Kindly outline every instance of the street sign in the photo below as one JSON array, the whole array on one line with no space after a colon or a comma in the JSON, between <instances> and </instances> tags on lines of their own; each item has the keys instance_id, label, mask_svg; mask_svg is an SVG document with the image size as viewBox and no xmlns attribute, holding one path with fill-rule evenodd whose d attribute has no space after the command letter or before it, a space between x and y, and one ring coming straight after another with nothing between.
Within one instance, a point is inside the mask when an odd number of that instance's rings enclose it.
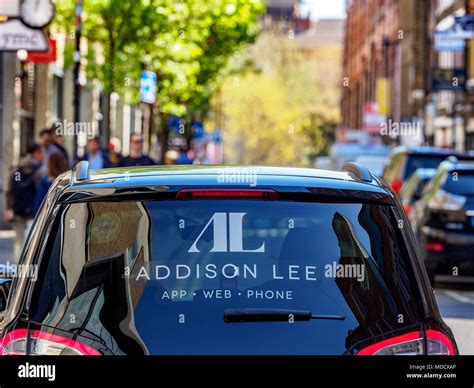
<instances>
[{"instance_id":1,"label":"street sign","mask_svg":"<svg viewBox=\"0 0 474 388\"><path fill-rule=\"evenodd\" d=\"M19 0L0 0L0 15L3 16L14 17L18 17L19 15L20 4Z\"/></svg>"},{"instance_id":2,"label":"street sign","mask_svg":"<svg viewBox=\"0 0 474 388\"><path fill-rule=\"evenodd\" d=\"M156 103L157 83L157 76L155 72L149 71L142 71L140 79L140 100L145 103L152 104Z\"/></svg>"},{"instance_id":3,"label":"street sign","mask_svg":"<svg viewBox=\"0 0 474 388\"><path fill-rule=\"evenodd\" d=\"M368 143L370 139L369 132L368 130L358 129L349 129L341 127L336 128L335 134L336 139L336 143ZM366 106L373 104L377 104L372 102L367 102ZM378 133L380 130L380 126L378 126L377 129ZM367 108L370 110L373 108Z\"/></svg>"},{"instance_id":4,"label":"street sign","mask_svg":"<svg viewBox=\"0 0 474 388\"><path fill-rule=\"evenodd\" d=\"M447 30L442 31L438 31L435 33L443 33L445 39L458 40L465 40L474 39L474 30L466 30L462 29L460 25L456 25L452 28Z\"/></svg>"},{"instance_id":5,"label":"street sign","mask_svg":"<svg viewBox=\"0 0 474 388\"><path fill-rule=\"evenodd\" d=\"M438 51L461 52L463 52L465 48L465 43L464 39L453 38L453 34L449 31L435 31L435 50Z\"/></svg>"},{"instance_id":6,"label":"street sign","mask_svg":"<svg viewBox=\"0 0 474 388\"><path fill-rule=\"evenodd\" d=\"M211 134L211 141L215 143L222 143L223 139L222 132L220 129L215 129Z\"/></svg>"},{"instance_id":7,"label":"street sign","mask_svg":"<svg viewBox=\"0 0 474 388\"><path fill-rule=\"evenodd\" d=\"M222 164L223 160L223 147L222 142L223 144L222 134L221 130L215 129L211 134L210 142L208 143L207 150L208 155L211 164Z\"/></svg>"},{"instance_id":8,"label":"street sign","mask_svg":"<svg viewBox=\"0 0 474 388\"><path fill-rule=\"evenodd\" d=\"M364 129L369 133L376 134L380 134L381 125L386 121L386 116L380 112L380 108L376 102L367 102L364 106L364 113L363 117L364 125Z\"/></svg>"},{"instance_id":9,"label":"street sign","mask_svg":"<svg viewBox=\"0 0 474 388\"><path fill-rule=\"evenodd\" d=\"M49 48L48 51L42 52L28 52L28 56L27 57L26 62L37 63L51 63L56 61L57 57L57 49L56 40L51 38L48 39L48 44Z\"/></svg>"},{"instance_id":10,"label":"street sign","mask_svg":"<svg viewBox=\"0 0 474 388\"><path fill-rule=\"evenodd\" d=\"M173 132L179 134L184 134L185 129L185 125L184 120L172 114L171 113L168 117L168 126L172 133Z\"/></svg>"},{"instance_id":11,"label":"street sign","mask_svg":"<svg viewBox=\"0 0 474 388\"><path fill-rule=\"evenodd\" d=\"M192 127L193 139L195 140L199 140L204 138L206 134L206 132L204 126L201 122L197 121L194 121L191 126Z\"/></svg>"},{"instance_id":12,"label":"street sign","mask_svg":"<svg viewBox=\"0 0 474 388\"><path fill-rule=\"evenodd\" d=\"M19 20L11 20L4 23L0 23L0 51L16 51L20 50L35 51L47 51L49 47L43 31L39 30L31 29L26 26Z\"/></svg>"},{"instance_id":13,"label":"street sign","mask_svg":"<svg viewBox=\"0 0 474 388\"><path fill-rule=\"evenodd\" d=\"M437 90L464 91L465 89L467 77L466 74L466 70L463 68L456 68L452 69L434 69L432 72L432 89L436 91Z\"/></svg>"},{"instance_id":14,"label":"street sign","mask_svg":"<svg viewBox=\"0 0 474 388\"><path fill-rule=\"evenodd\" d=\"M455 17L455 21L456 25L460 26L463 30L468 31L474 31L474 15L470 14L469 14L458 17Z\"/></svg>"},{"instance_id":15,"label":"street sign","mask_svg":"<svg viewBox=\"0 0 474 388\"><path fill-rule=\"evenodd\" d=\"M381 77L376 80L376 94L378 110L378 113L382 115L388 115L391 110L391 83L389 79L384 77Z\"/></svg>"}]
</instances>

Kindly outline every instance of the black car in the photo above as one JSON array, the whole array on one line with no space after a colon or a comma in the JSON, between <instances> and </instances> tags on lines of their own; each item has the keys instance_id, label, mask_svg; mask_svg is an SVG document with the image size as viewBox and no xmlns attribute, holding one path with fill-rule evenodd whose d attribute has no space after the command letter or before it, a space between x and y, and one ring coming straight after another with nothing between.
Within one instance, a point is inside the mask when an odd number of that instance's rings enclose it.
<instances>
[{"instance_id":1,"label":"black car","mask_svg":"<svg viewBox=\"0 0 474 388\"><path fill-rule=\"evenodd\" d=\"M410 221L412 220L412 213L413 207L416 202L421 199L423 191L426 185L436 172L436 169L417 168L406 181L403 185L400 194L400 199L407 215Z\"/></svg>"},{"instance_id":2,"label":"black car","mask_svg":"<svg viewBox=\"0 0 474 388\"><path fill-rule=\"evenodd\" d=\"M343 172L290 168L194 166L123 168L89 171L87 162L81 162L73 172L62 175L55 181L36 218L22 255L23 276L14 277L0 325L2 354L175 355L295 355L318 354L376 355L457 354L457 347L451 331L441 319L423 264L417 252L413 236L400 203L391 190L358 165L346 164Z\"/></svg>"},{"instance_id":3,"label":"black car","mask_svg":"<svg viewBox=\"0 0 474 388\"><path fill-rule=\"evenodd\" d=\"M456 157L451 157L441 164L436 173L424 190L422 199L418 201L415 208L416 226L415 230L419 240L423 258L431 280L433 282L435 274L446 275L452 280L467 279L474 274L474 161L459 161Z\"/></svg>"},{"instance_id":4,"label":"black car","mask_svg":"<svg viewBox=\"0 0 474 388\"><path fill-rule=\"evenodd\" d=\"M397 194L400 193L402 187L405 181L410 177L413 172L419 168L437 168L440 163L448 157L452 155L458 155L455 151L441 148L427 147L411 147L401 146L395 148L387 158L383 173L383 178L393 189Z\"/></svg>"}]
</instances>

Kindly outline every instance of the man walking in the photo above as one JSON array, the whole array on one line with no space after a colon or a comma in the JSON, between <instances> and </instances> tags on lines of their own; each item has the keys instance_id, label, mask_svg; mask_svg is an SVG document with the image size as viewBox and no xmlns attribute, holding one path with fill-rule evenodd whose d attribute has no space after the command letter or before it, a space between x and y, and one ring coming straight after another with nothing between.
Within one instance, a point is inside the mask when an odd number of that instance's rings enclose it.
<instances>
[{"instance_id":1,"label":"man walking","mask_svg":"<svg viewBox=\"0 0 474 388\"><path fill-rule=\"evenodd\" d=\"M131 135L130 144L130 154L126 157L122 157L119 163L119 167L144 166L155 165L155 162L149 157L143 154L143 138L139 133L135 133Z\"/></svg>"},{"instance_id":2,"label":"man walking","mask_svg":"<svg viewBox=\"0 0 474 388\"><path fill-rule=\"evenodd\" d=\"M10 177L6 194L6 207L4 215L5 221L11 224L16 233L14 249L14 259L18 260L22 250L28 221L32 219L34 215L34 200L36 193L36 185L43 158L43 151L40 145L35 143L30 146L27 152L21 159L17 167L15 168Z\"/></svg>"},{"instance_id":3,"label":"man walking","mask_svg":"<svg viewBox=\"0 0 474 388\"><path fill-rule=\"evenodd\" d=\"M99 169L108 168L112 167L111 163L108 157L105 155L100 146L100 140L97 136L88 141L87 146L87 151L83 157L79 160L85 160L89 162L90 169Z\"/></svg>"},{"instance_id":4,"label":"man walking","mask_svg":"<svg viewBox=\"0 0 474 388\"><path fill-rule=\"evenodd\" d=\"M48 164L48 160L49 156L53 153L62 153L60 148L54 143L52 132L50 128L42 129L39 134L40 144L42 151L43 156L42 167L44 173Z\"/></svg>"}]
</instances>

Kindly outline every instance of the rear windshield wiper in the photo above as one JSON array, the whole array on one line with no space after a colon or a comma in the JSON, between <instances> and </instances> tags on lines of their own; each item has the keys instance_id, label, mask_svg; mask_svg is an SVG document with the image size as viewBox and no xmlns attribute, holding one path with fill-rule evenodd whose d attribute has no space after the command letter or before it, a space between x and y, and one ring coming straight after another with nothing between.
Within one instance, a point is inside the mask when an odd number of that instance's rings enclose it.
<instances>
[{"instance_id":1,"label":"rear windshield wiper","mask_svg":"<svg viewBox=\"0 0 474 388\"><path fill-rule=\"evenodd\" d=\"M313 315L310 311L298 310L274 309L262 309L240 308L235 309L226 309L224 312L224 321L228 323L253 322L284 322L299 321L320 320L344 320L346 316L336 315Z\"/></svg>"}]
</instances>

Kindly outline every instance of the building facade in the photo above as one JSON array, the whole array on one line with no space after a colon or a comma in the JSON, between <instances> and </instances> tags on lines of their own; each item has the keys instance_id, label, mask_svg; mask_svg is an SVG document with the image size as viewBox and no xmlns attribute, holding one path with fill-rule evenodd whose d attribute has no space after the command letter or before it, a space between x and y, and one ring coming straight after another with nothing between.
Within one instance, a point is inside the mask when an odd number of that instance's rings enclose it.
<instances>
[{"instance_id":1,"label":"building facade","mask_svg":"<svg viewBox=\"0 0 474 388\"><path fill-rule=\"evenodd\" d=\"M474 0L438 0L433 8L432 19L432 41L436 40L435 35L441 31L450 34L461 31L465 28L470 38L462 40L462 47L446 49L437 47L433 44L432 57L431 90L428 91L425 108L426 126L426 140L431 144L450 147L460 150L474 150L474 46L473 42L474 32L468 27L462 27L464 20L474 19ZM453 80L460 82L459 87L452 90L438 90L435 86L438 74L449 74Z\"/></svg>"},{"instance_id":2,"label":"building facade","mask_svg":"<svg viewBox=\"0 0 474 388\"><path fill-rule=\"evenodd\" d=\"M375 135L380 135L383 122L386 128L392 123L397 123L400 129L405 123L416 130L416 138L399 134L389 137L393 142L412 145L421 144L453 148L461 151L474 148L474 44L471 20L474 21L474 0L353 0L348 2L345 36L344 40L342 94L342 127L369 131Z\"/></svg>"},{"instance_id":3,"label":"building facade","mask_svg":"<svg viewBox=\"0 0 474 388\"><path fill-rule=\"evenodd\" d=\"M303 31L310 29L311 25L310 15L302 16L300 10L301 0L267 0L267 4L266 13L263 20L265 29L271 29L283 31L286 33L291 30L297 33Z\"/></svg>"},{"instance_id":4,"label":"building facade","mask_svg":"<svg viewBox=\"0 0 474 388\"><path fill-rule=\"evenodd\" d=\"M395 51L397 39L397 34L400 28L399 21L399 6L398 1L388 0L366 0L360 1L349 0L347 4L347 16L344 41L343 64L342 123L344 127L354 129L362 129L364 125L364 108L368 103L377 101L377 81L385 77L395 78Z\"/></svg>"}]
</instances>

